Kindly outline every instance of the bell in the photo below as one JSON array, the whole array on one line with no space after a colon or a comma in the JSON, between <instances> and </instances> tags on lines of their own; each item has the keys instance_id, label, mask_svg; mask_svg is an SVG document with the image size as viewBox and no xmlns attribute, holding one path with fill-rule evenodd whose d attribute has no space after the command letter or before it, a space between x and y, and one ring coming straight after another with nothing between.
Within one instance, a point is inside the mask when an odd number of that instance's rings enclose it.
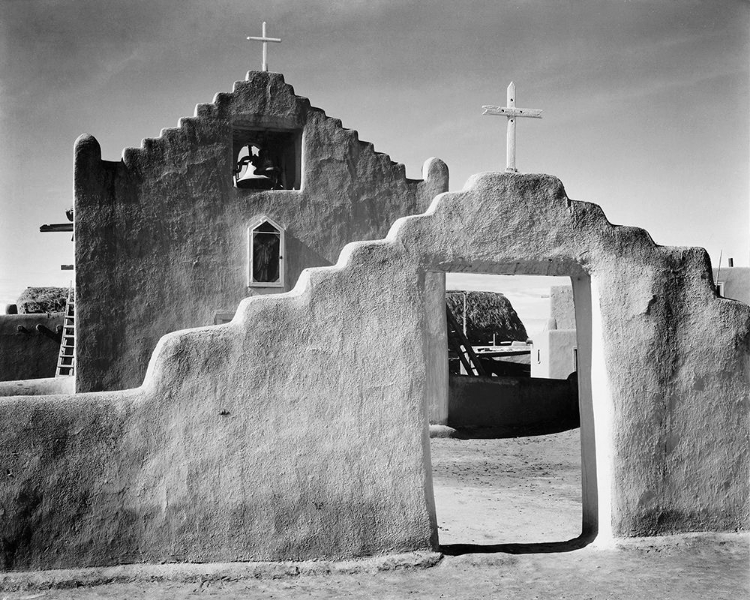
<instances>
[{"instance_id":1,"label":"bell","mask_svg":"<svg viewBox=\"0 0 750 600\"><path fill-rule=\"evenodd\" d=\"M245 171L241 177L236 176L235 185L238 189L259 189L263 190L273 188L273 180L267 176L256 172L254 165L252 165L250 157L245 157L239 161L235 171L238 176L244 165Z\"/></svg>"}]
</instances>

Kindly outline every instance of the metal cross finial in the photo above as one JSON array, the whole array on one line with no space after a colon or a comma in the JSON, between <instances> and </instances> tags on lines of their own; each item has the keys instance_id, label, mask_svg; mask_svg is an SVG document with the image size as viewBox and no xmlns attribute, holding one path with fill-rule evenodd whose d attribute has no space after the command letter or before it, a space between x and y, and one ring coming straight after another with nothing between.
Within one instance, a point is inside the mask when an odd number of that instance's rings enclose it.
<instances>
[{"instance_id":1,"label":"metal cross finial","mask_svg":"<svg viewBox=\"0 0 750 600\"><path fill-rule=\"evenodd\" d=\"M515 103L515 85L512 81L507 89L507 107L501 107L486 105L481 107L484 109L483 115L487 115L504 116L508 118L507 137L507 161L506 171L511 172L517 172L515 165L516 130L515 117L521 117L542 118L542 111L538 109L526 109L516 108Z\"/></svg>"},{"instance_id":2,"label":"metal cross finial","mask_svg":"<svg viewBox=\"0 0 750 600\"><path fill-rule=\"evenodd\" d=\"M280 43L282 40L279 38L270 38L266 36L266 24L265 20L262 24L262 33L261 37L248 36L247 40L259 41L263 42L262 56L262 71L268 71L267 58L267 43L270 42Z\"/></svg>"}]
</instances>

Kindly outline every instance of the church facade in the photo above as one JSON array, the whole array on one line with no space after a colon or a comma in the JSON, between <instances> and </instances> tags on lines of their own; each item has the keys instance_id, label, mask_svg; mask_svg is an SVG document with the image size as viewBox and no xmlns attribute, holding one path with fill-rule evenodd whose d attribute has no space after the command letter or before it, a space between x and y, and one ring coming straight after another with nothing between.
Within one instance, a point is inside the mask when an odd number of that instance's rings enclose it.
<instances>
[{"instance_id":1,"label":"church facade","mask_svg":"<svg viewBox=\"0 0 750 600\"><path fill-rule=\"evenodd\" d=\"M213 103L197 105L194 117L180 119L178 128L162 130L160 138L144 140L141 148L126 148L120 161L103 161L98 143L92 136L80 136L75 145L75 220L77 309L76 350L77 388L78 392L134 388L141 385L154 347L164 334L182 329L230 321L239 302L245 297L290 291L305 268L332 265L347 242L382 238L397 217L423 212L436 195L448 189L448 170L443 162L433 158L424 163L423 180L407 179L404 167L357 138L358 134L296 94L280 74L252 71L228 93L217 93Z\"/></svg>"}]
</instances>

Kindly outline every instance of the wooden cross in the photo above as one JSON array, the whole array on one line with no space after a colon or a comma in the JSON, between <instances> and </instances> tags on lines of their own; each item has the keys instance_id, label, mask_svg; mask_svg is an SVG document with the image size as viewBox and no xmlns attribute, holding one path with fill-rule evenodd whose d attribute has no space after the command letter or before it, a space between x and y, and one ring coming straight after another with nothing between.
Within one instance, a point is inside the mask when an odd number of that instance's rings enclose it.
<instances>
[{"instance_id":1,"label":"wooden cross","mask_svg":"<svg viewBox=\"0 0 750 600\"><path fill-rule=\"evenodd\" d=\"M517 172L515 165L516 131L516 126L515 121L516 117L542 118L542 111L538 109L526 109L516 108L515 103L515 85L512 81L507 89L507 107L501 107L486 105L481 107L484 109L483 115L487 115L504 116L508 118L507 135L507 161L506 171L511 172Z\"/></svg>"},{"instance_id":2,"label":"wooden cross","mask_svg":"<svg viewBox=\"0 0 750 600\"><path fill-rule=\"evenodd\" d=\"M266 36L266 24L265 20L262 24L262 33L261 37L248 36L247 40L259 41L263 42L262 56L262 71L268 71L267 58L267 43L270 42L280 43L282 40L279 38L270 38Z\"/></svg>"}]
</instances>

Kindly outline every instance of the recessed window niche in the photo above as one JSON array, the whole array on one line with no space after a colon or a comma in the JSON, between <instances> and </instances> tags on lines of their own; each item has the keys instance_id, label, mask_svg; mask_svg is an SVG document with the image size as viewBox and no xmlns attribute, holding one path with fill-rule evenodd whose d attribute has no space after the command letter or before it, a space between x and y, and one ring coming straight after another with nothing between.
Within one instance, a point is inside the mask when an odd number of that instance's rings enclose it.
<instances>
[{"instance_id":1,"label":"recessed window niche","mask_svg":"<svg viewBox=\"0 0 750 600\"><path fill-rule=\"evenodd\" d=\"M248 287L284 287L284 228L266 217L261 217L252 222L248 230Z\"/></svg>"},{"instance_id":2,"label":"recessed window niche","mask_svg":"<svg viewBox=\"0 0 750 600\"><path fill-rule=\"evenodd\" d=\"M301 130L255 129L234 128L233 133L233 184L237 189L258 190L299 190L301 186Z\"/></svg>"}]
</instances>

